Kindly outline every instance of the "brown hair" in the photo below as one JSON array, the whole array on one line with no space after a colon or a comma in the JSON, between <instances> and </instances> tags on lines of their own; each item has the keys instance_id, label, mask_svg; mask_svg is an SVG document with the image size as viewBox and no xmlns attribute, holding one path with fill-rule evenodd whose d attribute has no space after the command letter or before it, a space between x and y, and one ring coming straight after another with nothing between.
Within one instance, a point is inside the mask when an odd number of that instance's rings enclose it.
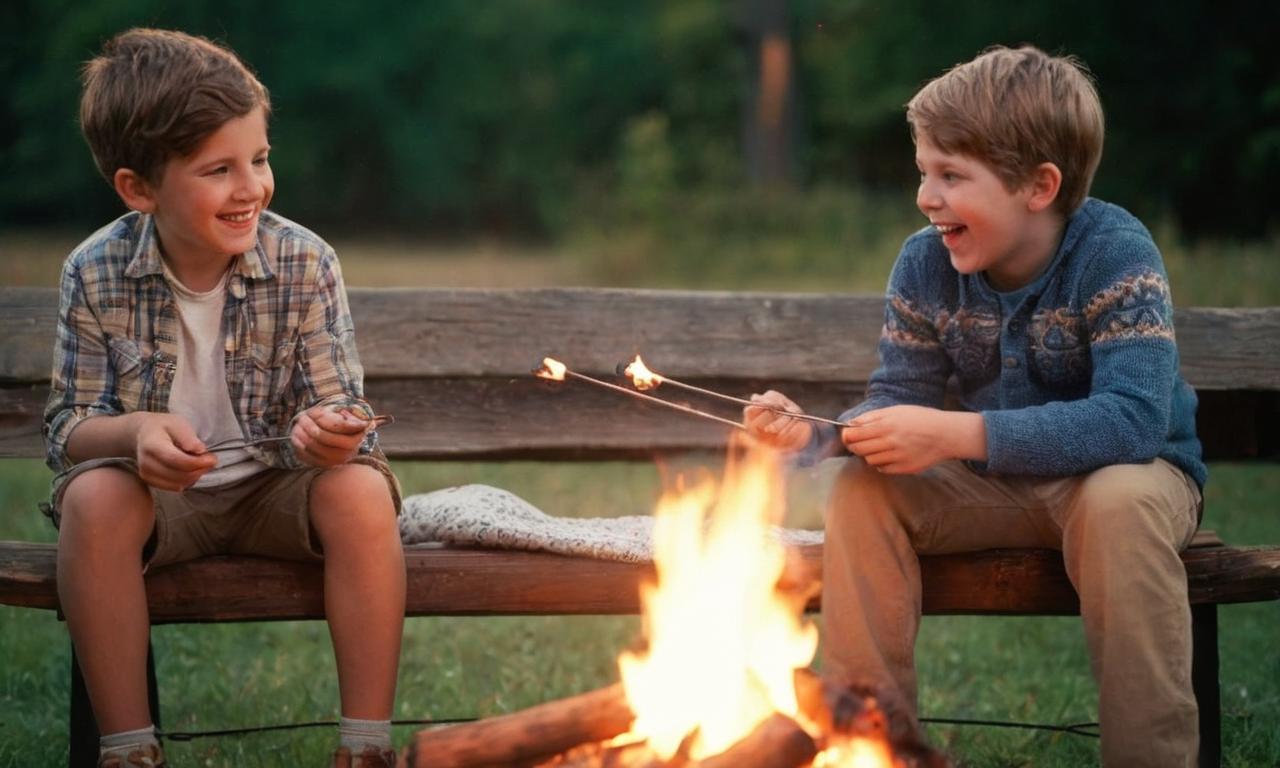
<instances>
[{"instance_id":1,"label":"brown hair","mask_svg":"<svg viewBox=\"0 0 1280 768\"><path fill-rule=\"evenodd\" d=\"M989 165L1011 191L1029 181L1036 167L1045 161L1055 164L1062 173L1061 188L1053 206L1065 216L1074 212L1085 200L1101 157L1104 135L1104 118L1096 88L1084 64L1072 56L1050 56L1030 45L1012 49L1000 46L989 49L971 61L955 67L925 85L907 104L907 117L914 139L923 136L944 152L971 156Z\"/></svg>"},{"instance_id":2,"label":"brown hair","mask_svg":"<svg viewBox=\"0 0 1280 768\"><path fill-rule=\"evenodd\" d=\"M229 120L247 115L257 106L270 114L270 102L267 90L232 51L207 39L174 31L134 28L109 39L100 54L83 66L80 124L99 170L111 184L117 169L129 168L150 182L157 182L168 159L192 153L202 141Z\"/></svg>"}]
</instances>

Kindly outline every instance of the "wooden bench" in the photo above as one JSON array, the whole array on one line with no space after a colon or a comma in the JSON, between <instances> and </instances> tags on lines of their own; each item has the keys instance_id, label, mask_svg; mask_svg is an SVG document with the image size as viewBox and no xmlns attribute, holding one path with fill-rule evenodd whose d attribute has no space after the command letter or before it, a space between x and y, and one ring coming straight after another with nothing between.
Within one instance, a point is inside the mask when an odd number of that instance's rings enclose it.
<instances>
[{"instance_id":1,"label":"wooden bench","mask_svg":"<svg viewBox=\"0 0 1280 768\"><path fill-rule=\"evenodd\" d=\"M555 356L582 373L611 378L616 364L640 351L657 371L729 394L781 388L814 413L834 416L859 398L875 362L883 299L832 295L566 289L512 290L351 289L350 296L370 399L380 411L396 414L396 425L383 432L383 446L393 459L468 460L569 460L642 459L675 452L724 450L727 429L585 385L545 383L528 375L544 355ZM469 550L417 544L408 553L408 615L613 614L638 611L637 584L651 572L644 566L528 552ZM1280 309L1200 309L1179 310L1176 320L1183 374L1201 395L1200 431L1208 460L1280 459ZM316 566L244 557L215 557L155 570L146 579L153 623L185 623L323 618L321 570ZM924 609L929 614L1072 614L1079 608L1058 553L1050 550L994 550L923 559ZM1280 548L1230 547L1203 531L1186 554L1195 643L1194 681L1202 713L1202 765L1218 765L1220 749L1218 683L1217 604L1280 599ZM40 420L47 390L58 295L51 289L0 288L0 457L41 457ZM0 542L0 603L57 610L54 547L45 543ZM73 680L72 765L83 764L97 744L82 684ZM820 547L798 553L813 574L821 573Z\"/></svg>"}]
</instances>

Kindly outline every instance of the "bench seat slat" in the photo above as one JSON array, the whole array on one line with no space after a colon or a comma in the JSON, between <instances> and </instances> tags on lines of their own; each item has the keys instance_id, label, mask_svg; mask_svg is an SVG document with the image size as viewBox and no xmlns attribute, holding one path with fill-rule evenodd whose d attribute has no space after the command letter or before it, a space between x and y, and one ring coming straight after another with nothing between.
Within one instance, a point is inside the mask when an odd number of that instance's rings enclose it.
<instances>
[{"instance_id":1,"label":"bench seat slat","mask_svg":"<svg viewBox=\"0 0 1280 768\"><path fill-rule=\"evenodd\" d=\"M652 575L652 566L533 552L482 550L416 545L406 548L408 579L407 615L507 615L632 614L638 612L638 584ZM323 614L321 566L242 556L217 556L158 569L146 577L153 623L184 623L322 618ZM1077 598L1065 574L1060 554L1050 549L997 550L922 558L926 614L1072 614L1078 612ZM1193 547L1184 553L1192 604L1241 602L1280 599L1280 548L1210 546ZM56 610L55 545L4 541L0 545L0 603ZM821 546L797 549L796 573L817 577L821 572Z\"/></svg>"}]
</instances>

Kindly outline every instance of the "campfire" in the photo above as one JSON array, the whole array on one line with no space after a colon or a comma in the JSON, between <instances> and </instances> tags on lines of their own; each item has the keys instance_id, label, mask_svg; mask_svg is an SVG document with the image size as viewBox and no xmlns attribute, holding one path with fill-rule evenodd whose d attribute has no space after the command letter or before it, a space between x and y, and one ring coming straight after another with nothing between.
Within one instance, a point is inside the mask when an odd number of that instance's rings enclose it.
<instances>
[{"instance_id":1,"label":"campfire","mask_svg":"<svg viewBox=\"0 0 1280 768\"><path fill-rule=\"evenodd\" d=\"M642 587L643 636L637 649L623 651L618 658L621 684L480 722L417 733L401 762L414 768L517 766L532 768L903 768L946 766L948 762L917 739L904 714L883 710L874 691L832 686L808 670L818 643L817 630L803 612L812 591L785 587L786 551L770 531L781 522L784 509L783 473L775 453L744 438L733 439L723 482L707 480L667 491L655 512L654 544L655 580ZM648 396L576 373L548 357L544 377L580 379L643 397ZM647 371L649 387L669 381Z\"/></svg>"}]
</instances>

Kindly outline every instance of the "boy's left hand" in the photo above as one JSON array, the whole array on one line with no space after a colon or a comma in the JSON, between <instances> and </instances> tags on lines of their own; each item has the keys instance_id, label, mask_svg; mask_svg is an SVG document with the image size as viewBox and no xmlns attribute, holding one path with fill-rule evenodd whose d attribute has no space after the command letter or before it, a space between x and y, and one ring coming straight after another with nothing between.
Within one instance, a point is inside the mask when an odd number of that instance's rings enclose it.
<instances>
[{"instance_id":1,"label":"boy's left hand","mask_svg":"<svg viewBox=\"0 0 1280 768\"><path fill-rule=\"evenodd\" d=\"M299 460L312 466L329 467L340 465L350 460L357 452L370 426L370 421L345 409L336 410L323 405L312 407L298 417L290 434L293 447Z\"/></svg>"},{"instance_id":2,"label":"boy's left hand","mask_svg":"<svg viewBox=\"0 0 1280 768\"><path fill-rule=\"evenodd\" d=\"M985 428L980 414L948 411L913 405L899 405L867 412L854 419L847 428L841 430L841 438L849 451L862 457L870 465L889 474L915 474L945 460L956 459L985 459Z\"/></svg>"}]
</instances>

